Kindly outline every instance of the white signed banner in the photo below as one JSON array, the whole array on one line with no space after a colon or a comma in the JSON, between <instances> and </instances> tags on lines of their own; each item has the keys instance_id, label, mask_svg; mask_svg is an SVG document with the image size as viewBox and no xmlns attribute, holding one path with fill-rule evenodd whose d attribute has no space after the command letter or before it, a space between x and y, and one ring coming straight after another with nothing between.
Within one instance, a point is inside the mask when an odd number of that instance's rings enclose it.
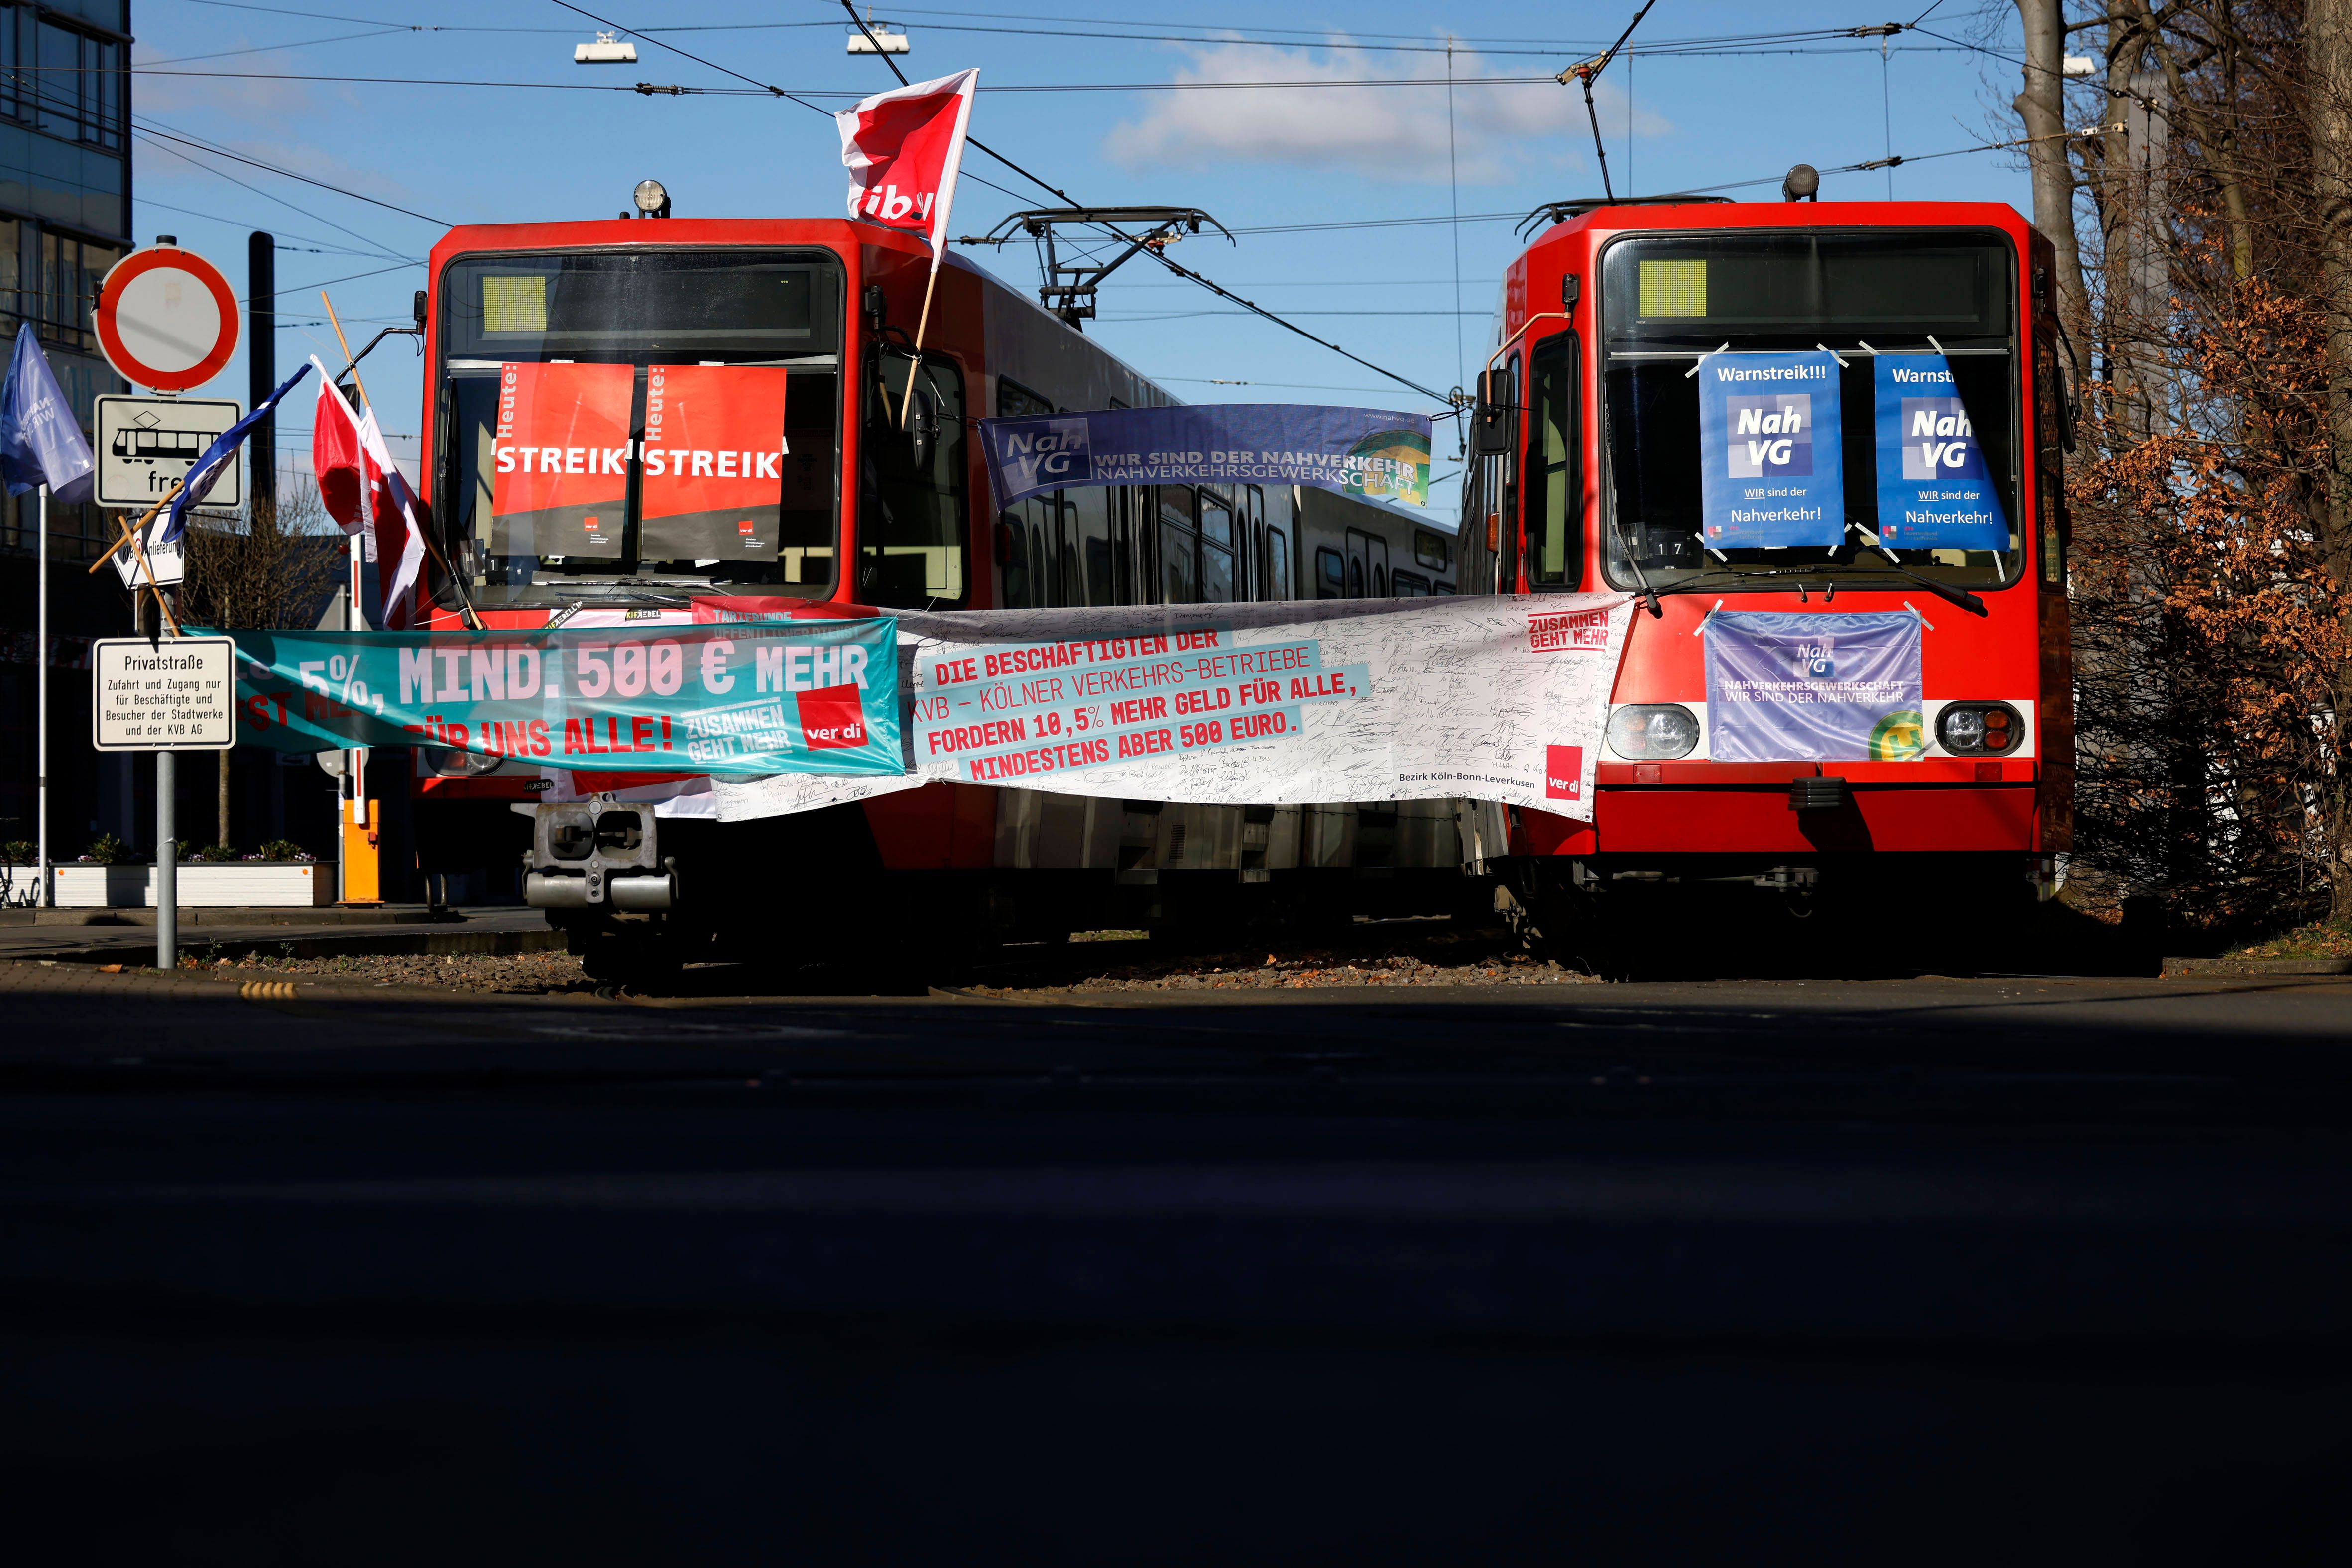
<instances>
[{"instance_id":1,"label":"white signed banner","mask_svg":"<svg viewBox=\"0 0 2352 1568\"><path fill-rule=\"evenodd\" d=\"M1541 596L924 613L898 612L906 777L849 779L804 774L713 780L710 810L724 821L801 811L941 780L1118 798L1210 804L1353 802L1460 798L1522 805L1590 821L1592 779L1633 601L1622 595Z\"/></svg>"}]
</instances>

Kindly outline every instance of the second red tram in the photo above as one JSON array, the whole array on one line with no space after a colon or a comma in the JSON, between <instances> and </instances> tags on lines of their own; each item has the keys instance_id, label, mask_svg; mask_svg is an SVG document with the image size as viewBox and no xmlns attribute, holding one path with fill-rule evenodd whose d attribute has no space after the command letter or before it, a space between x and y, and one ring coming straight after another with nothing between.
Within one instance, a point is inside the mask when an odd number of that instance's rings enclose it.
<instances>
[{"instance_id":1,"label":"second red tram","mask_svg":"<svg viewBox=\"0 0 2352 1568\"><path fill-rule=\"evenodd\" d=\"M1462 591L1526 595L1609 590L1642 595L1618 675L1591 822L1530 810L1507 812L1507 869L1520 893L1571 927L1583 916L1709 885L1776 889L1804 912L1815 894L1853 893L1893 930L1930 913L2047 894L2069 836L2074 734L2061 457L2067 428L2048 243L2008 205L1940 203L1733 204L1685 198L1563 207L1507 268L1498 314L1479 458L1465 495ZM1923 710L1910 744L1836 762L1724 760L1713 754L1705 663L1706 622L1717 609L1830 618L1853 612L1916 610L1921 618ZM1838 548L1716 549L1702 535L1699 361L1705 354L1825 350L1839 355L1846 530ZM2005 549L1896 550L1878 528L1871 359L1879 351L1945 355L2010 524Z\"/></svg>"}]
</instances>

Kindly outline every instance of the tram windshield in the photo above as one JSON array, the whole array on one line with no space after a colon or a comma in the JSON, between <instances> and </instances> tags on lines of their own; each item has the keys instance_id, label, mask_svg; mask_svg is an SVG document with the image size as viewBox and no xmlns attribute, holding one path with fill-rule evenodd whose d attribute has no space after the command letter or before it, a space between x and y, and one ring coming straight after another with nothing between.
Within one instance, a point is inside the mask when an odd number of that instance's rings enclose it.
<instances>
[{"instance_id":1,"label":"tram windshield","mask_svg":"<svg viewBox=\"0 0 2352 1568\"><path fill-rule=\"evenodd\" d=\"M1607 576L1621 589L1637 586L1633 564L1653 588L1736 591L1767 586L1766 579L1901 583L1896 567L1960 588L2005 587L2021 575L2019 349L2014 255L2002 238L1979 231L1714 235L1620 239L1604 252L1601 282L1605 471L1601 497ZM1778 402L1837 409L1838 425L1773 448L1769 438L1790 415ZM1720 433L1703 430L1703 357L1781 355L1781 360L1707 360L1758 384L1714 387ZM1925 431L1916 463L1891 444ZM1781 385L1809 385L1811 400L1770 395ZM1771 376L1819 377L1811 382L1773 382ZM1762 459L1740 465L1750 443Z\"/></svg>"},{"instance_id":2,"label":"tram windshield","mask_svg":"<svg viewBox=\"0 0 2352 1568\"><path fill-rule=\"evenodd\" d=\"M453 559L480 605L660 601L698 591L758 584L761 592L824 596L836 580L844 273L827 252L667 248L478 256L452 262L440 279L436 508L453 539Z\"/></svg>"}]
</instances>

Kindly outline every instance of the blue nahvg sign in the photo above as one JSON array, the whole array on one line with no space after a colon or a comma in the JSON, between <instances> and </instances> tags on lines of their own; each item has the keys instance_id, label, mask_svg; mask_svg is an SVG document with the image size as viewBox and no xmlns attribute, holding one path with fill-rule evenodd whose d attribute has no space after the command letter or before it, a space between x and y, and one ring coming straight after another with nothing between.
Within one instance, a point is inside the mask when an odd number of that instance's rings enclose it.
<instances>
[{"instance_id":1,"label":"blue nahvg sign","mask_svg":"<svg viewBox=\"0 0 2352 1568\"><path fill-rule=\"evenodd\" d=\"M1947 360L1940 354L1881 354L1874 361L1879 533L1889 548L2009 549L2009 521L1986 465L1982 448Z\"/></svg>"},{"instance_id":2,"label":"blue nahvg sign","mask_svg":"<svg viewBox=\"0 0 2352 1568\"><path fill-rule=\"evenodd\" d=\"M1838 362L1827 352L1714 353L1698 361L1702 476L1702 528L1706 545L1715 549L1839 545L1845 536Z\"/></svg>"},{"instance_id":3,"label":"blue nahvg sign","mask_svg":"<svg viewBox=\"0 0 2352 1568\"><path fill-rule=\"evenodd\" d=\"M982 419L979 423L998 504L1006 507L1027 497L1063 488L1170 483L1246 483L1312 486L1365 498L1427 504L1433 423L1428 416L1395 412L1307 405L1210 404Z\"/></svg>"},{"instance_id":4,"label":"blue nahvg sign","mask_svg":"<svg viewBox=\"0 0 2352 1568\"><path fill-rule=\"evenodd\" d=\"M1914 613L1809 614L1717 611L1704 627L1710 754L1713 761L1814 761L1912 760L1924 755L1920 619Z\"/></svg>"}]
</instances>

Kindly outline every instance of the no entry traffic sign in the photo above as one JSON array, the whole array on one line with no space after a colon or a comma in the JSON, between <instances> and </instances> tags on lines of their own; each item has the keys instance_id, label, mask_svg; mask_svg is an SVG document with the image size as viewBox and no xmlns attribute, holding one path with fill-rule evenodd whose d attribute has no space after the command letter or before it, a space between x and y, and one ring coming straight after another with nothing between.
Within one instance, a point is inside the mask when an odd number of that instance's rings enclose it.
<instances>
[{"instance_id":1,"label":"no entry traffic sign","mask_svg":"<svg viewBox=\"0 0 2352 1568\"><path fill-rule=\"evenodd\" d=\"M226 277L209 261L174 246L159 246L133 252L110 269L102 282L94 324L105 359L125 380L157 392L176 392L205 384L227 363L238 339L238 306Z\"/></svg>"}]
</instances>

